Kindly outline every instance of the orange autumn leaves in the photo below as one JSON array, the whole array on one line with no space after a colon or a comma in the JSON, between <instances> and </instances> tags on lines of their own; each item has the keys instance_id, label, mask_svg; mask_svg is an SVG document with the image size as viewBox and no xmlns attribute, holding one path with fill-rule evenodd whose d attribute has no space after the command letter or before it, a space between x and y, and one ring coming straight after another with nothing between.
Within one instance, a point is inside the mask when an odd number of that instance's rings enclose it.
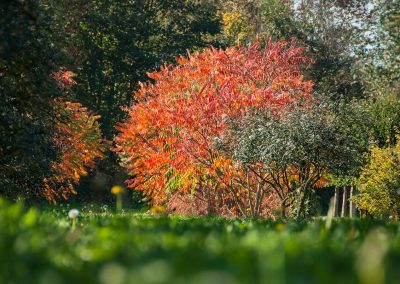
<instances>
[{"instance_id":1,"label":"orange autumn leaves","mask_svg":"<svg viewBox=\"0 0 400 284\"><path fill-rule=\"evenodd\" d=\"M53 136L53 142L58 152L58 156L56 160L51 162L51 175L44 179L44 187L41 193L50 201L56 203L56 200L60 198L66 199L72 194L76 193L75 187L79 182L80 178L87 175L89 170L95 168L95 160L103 157L105 146L99 126L99 121L100 116L92 114L88 109L79 103L69 102L60 98L55 100L54 104L55 122L55 132ZM73 73L69 71L61 71L53 74L53 78L57 80L62 88L67 91L68 86L76 84L72 77Z\"/></svg>"},{"instance_id":2,"label":"orange autumn leaves","mask_svg":"<svg viewBox=\"0 0 400 284\"><path fill-rule=\"evenodd\" d=\"M240 119L244 114L257 110L268 109L277 114L287 106L311 99L312 81L305 81L301 73L302 65L310 62L310 59L303 56L303 49L292 42L281 41L269 42L263 47L256 43L248 47L232 47L225 50L210 48L201 53L191 54L187 57L179 57L177 67L165 66L160 70L147 75L155 82L142 84L140 89L135 93L138 103L126 109L128 113L128 119L118 126L119 134L115 139L115 150L120 156L123 165L132 177L128 182L129 187L145 191L156 204L163 204L172 190L193 191L209 188L227 188L232 191L232 182L237 181L235 187L236 193L231 197L240 195L246 175L241 167L231 160L229 156L216 148L214 144L215 140L224 136L231 120Z\"/></svg>"}]
</instances>

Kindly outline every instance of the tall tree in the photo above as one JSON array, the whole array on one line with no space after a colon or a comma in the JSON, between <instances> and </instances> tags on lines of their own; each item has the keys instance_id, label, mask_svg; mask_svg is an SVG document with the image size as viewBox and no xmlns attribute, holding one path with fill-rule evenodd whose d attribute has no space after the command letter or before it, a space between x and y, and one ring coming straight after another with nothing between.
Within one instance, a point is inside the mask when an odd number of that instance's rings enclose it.
<instances>
[{"instance_id":1,"label":"tall tree","mask_svg":"<svg viewBox=\"0 0 400 284\"><path fill-rule=\"evenodd\" d=\"M133 92L138 86L138 82L149 80L145 72L159 67L167 62L173 62L176 56L186 53L187 49L191 50L212 44L213 36L219 32L219 19L217 13L217 6L210 1L196 1L160 0L152 1L146 0L132 1L120 0L116 1L106 0L91 2L88 10L79 20L77 27L78 44L82 58L81 66L76 70L78 83L76 91L79 99L87 105L94 106L101 116L102 129L108 139L112 139L114 132L114 125L124 117L120 107L129 105L134 99Z\"/></svg>"},{"instance_id":2,"label":"tall tree","mask_svg":"<svg viewBox=\"0 0 400 284\"><path fill-rule=\"evenodd\" d=\"M112 140L115 133L115 125L125 117L125 113L121 110L121 106L128 106L136 101L134 91L138 89L138 82L150 80L146 72L160 67L164 64L174 63L175 57L190 50L196 50L207 46L215 42L214 36L220 32L220 19L217 12L218 7L214 1L148 0L131 1L123 0L101 0L79 4L82 12L72 14L76 21L72 21L62 15L57 16L65 20L74 36L68 48L76 57L77 84L74 89L79 101L97 111L100 115L101 129L107 139ZM85 181L85 188L94 183L99 192L104 192L114 183L122 182L125 177L121 178L124 174L118 164L116 155L112 152L107 152L107 158L98 164L96 172L104 182L97 183L96 178L91 177Z\"/></svg>"},{"instance_id":3,"label":"tall tree","mask_svg":"<svg viewBox=\"0 0 400 284\"><path fill-rule=\"evenodd\" d=\"M363 86L354 69L358 59L356 50L363 41L365 25L359 24L369 20L370 12L367 5L368 1L325 1L318 1L304 0L300 1L284 0L259 0L255 1L237 0L232 0L223 5L225 36L231 42L240 41L246 43L258 36L265 39L272 38L276 40L294 38L302 45L306 47L307 55L315 59L314 63L308 70L308 75L315 83L315 91L335 99L341 97L348 100L355 97L359 98L364 95Z\"/></svg>"},{"instance_id":4,"label":"tall tree","mask_svg":"<svg viewBox=\"0 0 400 284\"><path fill-rule=\"evenodd\" d=\"M70 103L76 99L68 86L76 83L71 77L72 72L63 69L70 61L65 45L63 22L54 16L57 6L50 5L51 1L16 1L10 0L1 2L0 11L2 15L0 34L0 94L2 102L0 109L0 193L10 197L20 196L24 198L35 196L44 196L51 200L60 197L66 198L74 190L72 184L78 182L80 177L86 174L87 167L92 167L96 157L100 157L103 149L101 134L98 128L97 117L90 112L79 103Z\"/></svg>"},{"instance_id":5,"label":"tall tree","mask_svg":"<svg viewBox=\"0 0 400 284\"><path fill-rule=\"evenodd\" d=\"M41 184L50 167L50 158L57 154L51 139L54 123L52 116L53 109L52 102L54 98L62 94L55 81L51 78L50 74L58 69L59 63L63 57L57 44L57 35L48 32L51 28L52 23L37 0L23 1L6 0L0 2L0 12L2 16L0 20L0 156L0 192L5 195L32 194Z\"/></svg>"}]
</instances>

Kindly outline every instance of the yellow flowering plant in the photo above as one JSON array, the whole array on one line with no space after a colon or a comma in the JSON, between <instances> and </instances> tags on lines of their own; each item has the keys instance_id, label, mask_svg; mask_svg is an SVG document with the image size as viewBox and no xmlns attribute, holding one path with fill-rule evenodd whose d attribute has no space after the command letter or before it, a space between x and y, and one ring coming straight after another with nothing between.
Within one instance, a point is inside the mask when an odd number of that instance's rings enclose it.
<instances>
[{"instance_id":1,"label":"yellow flowering plant","mask_svg":"<svg viewBox=\"0 0 400 284\"><path fill-rule=\"evenodd\" d=\"M111 188L111 193L116 196L116 211L119 212L122 210L122 195L125 190L125 188L121 186L117 185L116 185Z\"/></svg>"}]
</instances>

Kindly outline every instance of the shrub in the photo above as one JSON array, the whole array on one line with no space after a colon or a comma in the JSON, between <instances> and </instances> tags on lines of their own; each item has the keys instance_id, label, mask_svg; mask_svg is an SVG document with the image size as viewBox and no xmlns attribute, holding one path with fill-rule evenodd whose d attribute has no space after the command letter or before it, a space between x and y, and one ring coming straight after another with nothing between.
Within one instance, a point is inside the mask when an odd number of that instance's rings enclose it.
<instances>
[{"instance_id":1,"label":"shrub","mask_svg":"<svg viewBox=\"0 0 400 284\"><path fill-rule=\"evenodd\" d=\"M399 142L394 146L385 148L373 147L372 146L370 162L363 168L359 181L359 195L355 197L355 201L359 209L365 210L366 211L373 216L382 217L392 215L395 219L399 219L400 209L400 144Z\"/></svg>"},{"instance_id":2,"label":"shrub","mask_svg":"<svg viewBox=\"0 0 400 284\"><path fill-rule=\"evenodd\" d=\"M231 127L229 147L233 153L233 159L238 161L245 167L254 173L263 180L280 200L282 213L291 207L291 214L298 218L312 215L312 208L316 206L314 188L325 185L326 181L322 177L329 173L346 173L359 163L356 140L340 125L339 121L327 107L317 104L307 106L297 106L289 108L278 116L268 111L251 114L233 123Z\"/></svg>"}]
</instances>

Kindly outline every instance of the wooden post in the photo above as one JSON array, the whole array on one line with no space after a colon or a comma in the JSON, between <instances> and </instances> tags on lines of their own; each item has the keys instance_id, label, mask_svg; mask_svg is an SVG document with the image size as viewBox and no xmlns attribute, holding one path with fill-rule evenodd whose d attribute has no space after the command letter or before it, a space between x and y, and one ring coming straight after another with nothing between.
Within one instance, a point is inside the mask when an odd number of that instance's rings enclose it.
<instances>
[{"instance_id":1,"label":"wooden post","mask_svg":"<svg viewBox=\"0 0 400 284\"><path fill-rule=\"evenodd\" d=\"M342 204L341 217L346 217L347 209L347 188L345 187L343 187L343 193Z\"/></svg>"},{"instance_id":2,"label":"wooden post","mask_svg":"<svg viewBox=\"0 0 400 284\"><path fill-rule=\"evenodd\" d=\"M333 216L335 217L339 216L338 208L339 202L339 191L338 187L335 186L334 194L333 207Z\"/></svg>"}]
</instances>

